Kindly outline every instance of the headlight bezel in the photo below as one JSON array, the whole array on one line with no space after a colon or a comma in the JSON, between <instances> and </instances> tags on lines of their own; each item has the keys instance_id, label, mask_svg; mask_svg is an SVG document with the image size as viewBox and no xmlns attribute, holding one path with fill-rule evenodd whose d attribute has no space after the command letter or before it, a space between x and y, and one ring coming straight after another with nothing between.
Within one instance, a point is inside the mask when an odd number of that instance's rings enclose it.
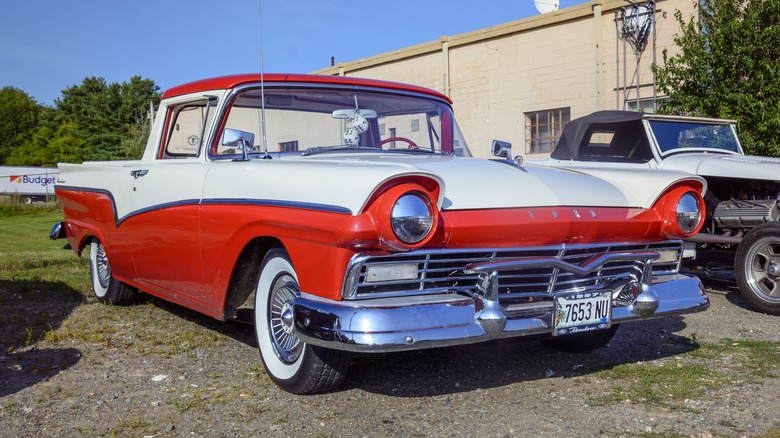
<instances>
[{"instance_id":1,"label":"headlight bezel","mask_svg":"<svg viewBox=\"0 0 780 438\"><path fill-rule=\"evenodd\" d=\"M411 183L401 183L383 191L378 200L371 209L377 228L380 244L388 250L397 251L407 251L421 247L428 243L436 233L438 227L440 214L438 210L437 198L428 190L417 184ZM424 233L414 234L415 225L422 225L416 220L407 218L421 217L423 211L426 215L427 221L424 227ZM398 230L398 226L408 226L411 233L412 238Z\"/></svg>"},{"instance_id":2,"label":"headlight bezel","mask_svg":"<svg viewBox=\"0 0 780 438\"><path fill-rule=\"evenodd\" d=\"M700 231L704 223L705 217L705 208L704 200L700 192L687 185L679 185L667 191L664 195L661 213L663 220L663 227L662 234L664 238L677 239L691 237Z\"/></svg>"}]
</instances>

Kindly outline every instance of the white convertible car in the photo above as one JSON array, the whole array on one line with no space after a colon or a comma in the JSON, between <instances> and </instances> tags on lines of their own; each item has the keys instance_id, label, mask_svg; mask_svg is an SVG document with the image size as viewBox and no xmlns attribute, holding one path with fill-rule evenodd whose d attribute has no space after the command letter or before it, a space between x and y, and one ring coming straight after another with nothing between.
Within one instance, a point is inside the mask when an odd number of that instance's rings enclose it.
<instances>
[{"instance_id":1,"label":"white convertible car","mask_svg":"<svg viewBox=\"0 0 780 438\"><path fill-rule=\"evenodd\" d=\"M705 310L710 305L698 278L679 274L683 239L696 234L703 224L705 180L684 173L650 172L642 185L629 188L577 172L496 160L473 159L454 119L450 99L435 91L408 85L343 77L270 74L213 78L176 87L165 93L142 160L61 164L56 192L64 207L65 222L52 229L52 237L65 237L77 254L88 252L94 292L102 302L129 304L139 290L220 319L236 318L242 309L252 310L260 353L268 374L281 388L298 394L331 390L345 378L350 352L386 352L447 346L515 336L539 339L551 346L573 351L597 348L608 342L622 322Z\"/></svg>"},{"instance_id":2,"label":"white convertible car","mask_svg":"<svg viewBox=\"0 0 780 438\"><path fill-rule=\"evenodd\" d=\"M733 120L670 116L617 111L602 111L571 121L566 127L556 148L543 164L566 169L576 169L592 175L608 177L608 173L618 169L636 172L630 180L614 181L619 184L642 184L644 169L658 169L687 172L706 178L708 189L705 195L707 219L701 233L686 239L696 250L696 263L705 274L712 268L733 268L742 295L757 310L771 314L780 314L780 209L780 159L776 158L744 155Z\"/></svg>"}]
</instances>

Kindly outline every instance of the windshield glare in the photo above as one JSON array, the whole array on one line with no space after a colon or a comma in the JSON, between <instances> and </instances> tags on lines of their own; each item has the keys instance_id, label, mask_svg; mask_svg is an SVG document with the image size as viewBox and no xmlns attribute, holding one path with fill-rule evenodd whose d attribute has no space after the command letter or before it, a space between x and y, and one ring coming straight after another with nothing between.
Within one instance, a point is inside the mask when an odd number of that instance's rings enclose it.
<instances>
[{"instance_id":1,"label":"windshield glare","mask_svg":"<svg viewBox=\"0 0 780 438\"><path fill-rule=\"evenodd\" d=\"M449 106L438 100L412 96L363 91L323 89L283 89L266 87L264 105L267 152L274 153L333 149L338 150L353 149L383 151L391 150L417 152L440 152L463 156L471 156L466 144L456 124ZM263 136L261 130L261 89L251 89L237 95L230 105L225 123L211 151L212 155L231 156L242 153L242 149L246 144L249 153L263 153Z\"/></svg>"},{"instance_id":2,"label":"windshield glare","mask_svg":"<svg viewBox=\"0 0 780 438\"><path fill-rule=\"evenodd\" d=\"M657 141L662 153L671 152L678 149L689 149L694 148L699 149L724 150L739 153L739 145L731 125L711 124L688 122L650 121L650 127Z\"/></svg>"}]
</instances>

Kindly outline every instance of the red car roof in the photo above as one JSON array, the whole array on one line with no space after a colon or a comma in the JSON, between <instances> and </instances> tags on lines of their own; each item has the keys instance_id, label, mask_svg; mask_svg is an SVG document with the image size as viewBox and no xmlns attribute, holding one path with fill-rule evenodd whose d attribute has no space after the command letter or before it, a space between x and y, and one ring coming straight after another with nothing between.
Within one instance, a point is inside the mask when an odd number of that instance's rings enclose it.
<instances>
[{"instance_id":1,"label":"red car roof","mask_svg":"<svg viewBox=\"0 0 780 438\"><path fill-rule=\"evenodd\" d=\"M267 73L263 75L264 82L276 82L332 84L356 86L376 87L425 94L443 99L451 103L450 99L437 91L422 87L400 83L351 77L305 74L289 74ZM260 73L225 76L205 79L184 84L169 89L163 94L162 99L192 93L220 89L227 89L249 83L259 83L261 79Z\"/></svg>"}]
</instances>

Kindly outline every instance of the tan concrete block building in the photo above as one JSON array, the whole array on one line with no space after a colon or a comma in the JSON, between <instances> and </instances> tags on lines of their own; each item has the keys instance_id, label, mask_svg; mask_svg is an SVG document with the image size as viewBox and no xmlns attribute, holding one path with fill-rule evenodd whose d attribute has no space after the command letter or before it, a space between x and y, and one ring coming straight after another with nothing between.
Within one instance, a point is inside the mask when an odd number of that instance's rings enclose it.
<instances>
[{"instance_id":1,"label":"tan concrete block building","mask_svg":"<svg viewBox=\"0 0 780 438\"><path fill-rule=\"evenodd\" d=\"M474 155L488 158L493 138L513 143L513 154L533 158L544 158L549 154L563 126L567 121L601 109L640 109L653 112L657 93L651 66L653 62L662 63L662 50L677 53L672 38L681 30L673 15L679 9L687 19L695 13L695 0L659 0L643 3L646 7L635 9L626 0L592 0L587 3L455 36L443 36L438 40L363 59L339 64L313 72L319 74L354 76L409 83L438 90L452 99L460 126ZM630 40L646 16L654 17L646 46L638 58Z\"/></svg>"}]
</instances>

